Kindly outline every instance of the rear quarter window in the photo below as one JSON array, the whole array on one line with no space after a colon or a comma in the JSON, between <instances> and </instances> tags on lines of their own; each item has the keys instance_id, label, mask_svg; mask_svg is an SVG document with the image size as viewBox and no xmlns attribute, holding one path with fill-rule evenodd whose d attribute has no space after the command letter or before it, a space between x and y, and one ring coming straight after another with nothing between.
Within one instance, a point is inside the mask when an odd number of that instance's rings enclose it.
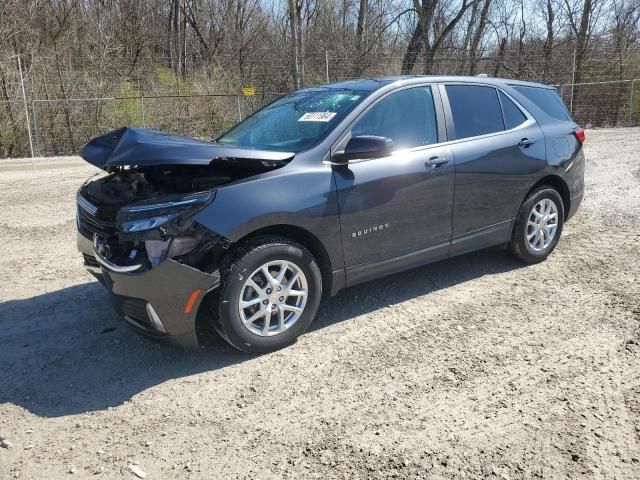
<instances>
[{"instance_id":1,"label":"rear quarter window","mask_svg":"<svg viewBox=\"0 0 640 480\"><path fill-rule=\"evenodd\" d=\"M507 95L500 91L499 93L500 101L503 111L505 125L505 129L508 130L515 128L524 123L527 119L525 115L522 112Z\"/></svg>"},{"instance_id":2,"label":"rear quarter window","mask_svg":"<svg viewBox=\"0 0 640 480\"><path fill-rule=\"evenodd\" d=\"M555 119L565 121L573 121L568 110L555 90L551 89L534 87L520 86L511 86L513 88L535 104L547 114Z\"/></svg>"}]
</instances>

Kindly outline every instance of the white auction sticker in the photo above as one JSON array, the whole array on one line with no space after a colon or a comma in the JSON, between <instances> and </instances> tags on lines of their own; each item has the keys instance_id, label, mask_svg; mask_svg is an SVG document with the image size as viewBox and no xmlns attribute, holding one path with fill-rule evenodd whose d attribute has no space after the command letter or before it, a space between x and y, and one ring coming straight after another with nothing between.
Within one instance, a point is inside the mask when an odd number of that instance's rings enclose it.
<instances>
[{"instance_id":1,"label":"white auction sticker","mask_svg":"<svg viewBox=\"0 0 640 480\"><path fill-rule=\"evenodd\" d=\"M329 122L336 114L336 112L307 112L297 120L299 121L320 122Z\"/></svg>"}]
</instances>

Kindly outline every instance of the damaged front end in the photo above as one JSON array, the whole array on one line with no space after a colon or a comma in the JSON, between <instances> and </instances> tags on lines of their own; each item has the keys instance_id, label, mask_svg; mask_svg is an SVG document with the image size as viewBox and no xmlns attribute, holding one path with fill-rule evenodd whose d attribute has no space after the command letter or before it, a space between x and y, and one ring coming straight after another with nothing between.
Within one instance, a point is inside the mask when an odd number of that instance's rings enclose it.
<instances>
[{"instance_id":1,"label":"damaged front end","mask_svg":"<svg viewBox=\"0 0 640 480\"><path fill-rule=\"evenodd\" d=\"M142 155L144 140L150 137L149 131L134 129L122 129L91 141L83 151L83 158L103 168L108 174L86 182L77 193L78 248L82 252L86 268L110 290L116 311L139 333L157 340L164 340L192 349L197 347L196 316L205 295L219 286L219 264L230 242L193 220L193 216L215 200L216 190L225 184L281 166L276 161L262 162L215 156L205 164L201 157L192 162L175 156L171 165L165 151L163 160L154 162ZM153 133L156 141L146 147L160 156L158 145L164 143L173 147L178 139L183 143L179 155L188 156L190 140ZM128 144L138 161L128 158L123 143ZM195 140L200 156L206 146Z\"/></svg>"},{"instance_id":2,"label":"damaged front end","mask_svg":"<svg viewBox=\"0 0 640 480\"><path fill-rule=\"evenodd\" d=\"M191 216L209 204L215 198L215 183L226 179L209 179L207 185L191 184L190 189L199 191L186 192L174 184L171 188L161 182L148 180L158 174L134 169L120 169L111 174L84 184L77 195L78 246L83 254L86 268L111 291L115 308L128 323L140 333L158 340L167 340L190 349L198 346L195 325L197 311L205 295L219 285L218 264L229 242L192 220Z\"/></svg>"}]
</instances>

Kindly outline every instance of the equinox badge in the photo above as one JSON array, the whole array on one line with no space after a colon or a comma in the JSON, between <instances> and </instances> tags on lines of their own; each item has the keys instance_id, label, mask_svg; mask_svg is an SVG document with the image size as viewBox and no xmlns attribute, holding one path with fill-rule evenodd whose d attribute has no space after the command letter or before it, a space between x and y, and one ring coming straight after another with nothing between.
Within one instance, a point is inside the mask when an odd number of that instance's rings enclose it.
<instances>
[{"instance_id":1,"label":"equinox badge","mask_svg":"<svg viewBox=\"0 0 640 480\"><path fill-rule=\"evenodd\" d=\"M355 231L357 232L352 232L352 238L356 238L361 237L367 235L371 233L378 232L389 229L390 228L390 224L388 223L384 223L386 224L381 224L370 227L367 227L361 230Z\"/></svg>"}]
</instances>

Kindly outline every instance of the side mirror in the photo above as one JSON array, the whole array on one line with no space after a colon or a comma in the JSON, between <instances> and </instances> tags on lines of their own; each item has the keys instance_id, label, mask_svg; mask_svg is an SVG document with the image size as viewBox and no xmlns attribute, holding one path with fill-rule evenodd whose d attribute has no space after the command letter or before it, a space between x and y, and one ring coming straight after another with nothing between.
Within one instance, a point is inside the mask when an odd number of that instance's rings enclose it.
<instances>
[{"instance_id":1,"label":"side mirror","mask_svg":"<svg viewBox=\"0 0 640 480\"><path fill-rule=\"evenodd\" d=\"M346 163L350 160L380 158L388 156L391 154L393 147L393 141L389 138L377 136L364 135L362 136L354 136L348 142L343 151L336 152L332 157L333 163Z\"/></svg>"}]
</instances>

